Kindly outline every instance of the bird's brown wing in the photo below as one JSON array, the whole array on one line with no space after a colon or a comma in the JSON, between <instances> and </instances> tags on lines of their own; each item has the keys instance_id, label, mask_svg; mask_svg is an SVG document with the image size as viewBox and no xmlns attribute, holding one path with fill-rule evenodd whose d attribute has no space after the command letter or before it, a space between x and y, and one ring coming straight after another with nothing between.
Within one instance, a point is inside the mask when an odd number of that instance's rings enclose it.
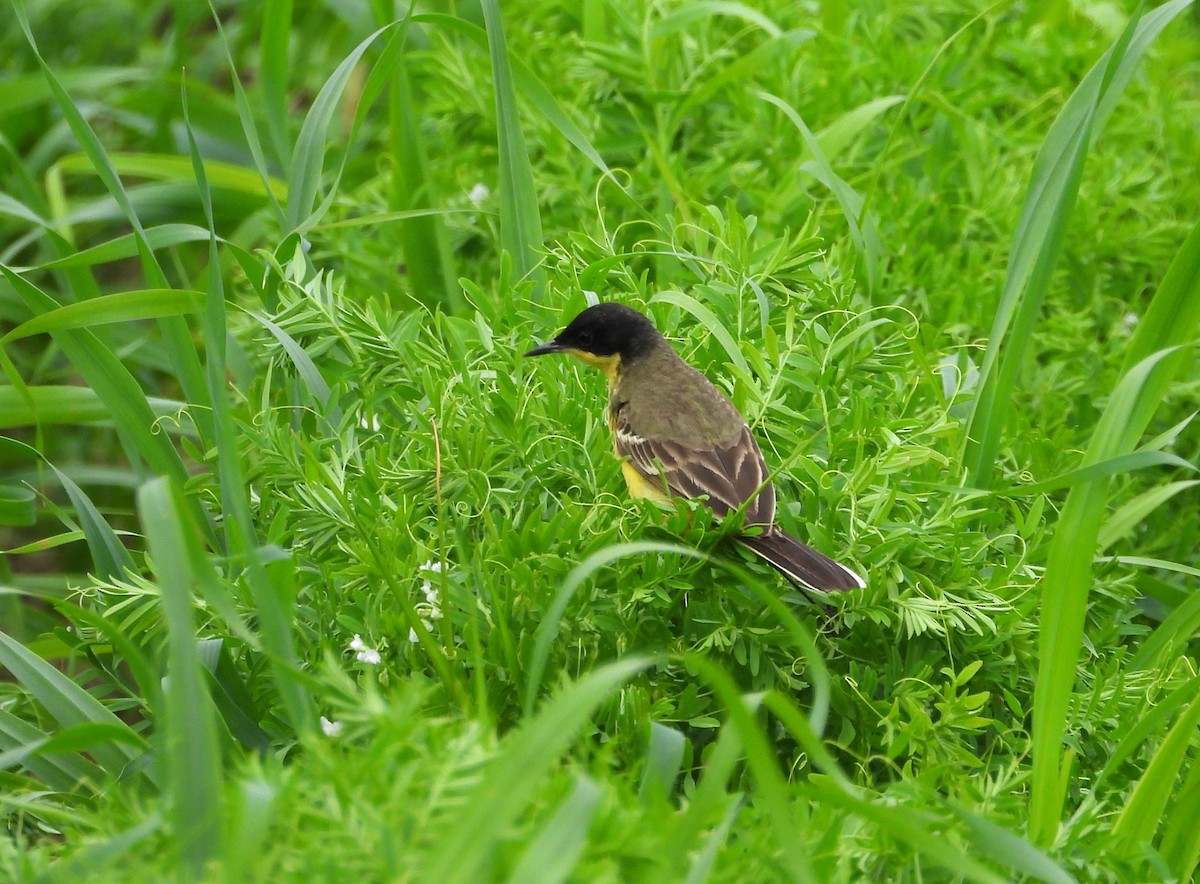
<instances>
[{"instance_id":1,"label":"bird's brown wing","mask_svg":"<svg viewBox=\"0 0 1200 884\"><path fill-rule=\"evenodd\" d=\"M748 427L744 424L730 445L697 449L669 439L650 439L640 436L631 428L625 415L617 414L614 423L615 448L618 456L628 459L631 466L651 483L660 485L664 478L671 495L687 498L707 497L706 504L720 517L740 508L755 492L759 492L746 511L746 524L772 525L775 513L775 496L762 455Z\"/></svg>"}]
</instances>

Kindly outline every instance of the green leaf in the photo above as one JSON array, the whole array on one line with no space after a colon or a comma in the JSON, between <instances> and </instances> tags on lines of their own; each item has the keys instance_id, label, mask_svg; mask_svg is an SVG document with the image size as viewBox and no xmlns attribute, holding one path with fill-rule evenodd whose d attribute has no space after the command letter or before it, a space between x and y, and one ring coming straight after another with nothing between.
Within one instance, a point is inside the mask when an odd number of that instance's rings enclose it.
<instances>
[{"instance_id":1,"label":"green leaf","mask_svg":"<svg viewBox=\"0 0 1200 884\"><path fill-rule=\"evenodd\" d=\"M1200 694L1197 694L1182 713L1152 757L1147 767L1121 811L1113 828L1114 834L1126 837L1135 842L1148 842L1152 840L1164 816L1164 812L1175 789L1175 783L1200 724Z\"/></svg>"},{"instance_id":2,"label":"green leaf","mask_svg":"<svg viewBox=\"0 0 1200 884\"><path fill-rule=\"evenodd\" d=\"M649 744L639 791L639 799L644 803L653 803L669 799L680 771L686 745L686 740L679 731L656 722L651 722Z\"/></svg>"},{"instance_id":3,"label":"green leaf","mask_svg":"<svg viewBox=\"0 0 1200 884\"><path fill-rule=\"evenodd\" d=\"M499 159L499 191L501 247L510 255L519 278L534 278L537 284L534 297L540 297L541 279L539 268L543 239L537 190L534 184L530 158L526 149L504 34L498 0L481 0L488 39L495 93Z\"/></svg>"},{"instance_id":4,"label":"green leaf","mask_svg":"<svg viewBox=\"0 0 1200 884\"><path fill-rule=\"evenodd\" d=\"M4 632L0 632L0 662L11 674L47 711L63 728L91 722L126 730L130 738L118 741L108 740L93 746L88 752L112 777L121 774L131 762L141 757L146 749L145 742L123 722L85 690L57 669L31 652ZM147 768L141 768L140 774L151 776Z\"/></svg>"},{"instance_id":5,"label":"green leaf","mask_svg":"<svg viewBox=\"0 0 1200 884\"><path fill-rule=\"evenodd\" d=\"M165 706L159 751L165 771L165 785L169 817L184 867L198 879L208 859L219 853L221 830L221 769L213 705L196 642L191 590L197 579L192 572L193 550L202 546L194 527L188 523L187 505L182 501L182 492L165 478L158 478L138 490L138 507L167 623L168 679L163 691Z\"/></svg>"},{"instance_id":6,"label":"green leaf","mask_svg":"<svg viewBox=\"0 0 1200 884\"><path fill-rule=\"evenodd\" d=\"M501 749L486 766L479 781L443 826L440 836L431 840L432 852L422 866L426 879L451 884L474 882L492 877L487 871L495 845L508 834L512 821L524 809L540 780L553 767L587 721L595 707L635 674L656 662L655 658L628 658L599 667L578 682L567 686L508 738Z\"/></svg>"},{"instance_id":7,"label":"green leaf","mask_svg":"<svg viewBox=\"0 0 1200 884\"><path fill-rule=\"evenodd\" d=\"M38 334L66 329L84 328L96 325L195 313L202 302L202 293L188 290L166 289L148 289L117 293L67 305L45 312L23 323L0 339L0 345Z\"/></svg>"},{"instance_id":8,"label":"green leaf","mask_svg":"<svg viewBox=\"0 0 1200 884\"><path fill-rule=\"evenodd\" d=\"M964 459L970 485L988 487L1011 403L1017 375L1060 254L1068 220L1072 212L1091 139L1100 128L1106 111L1120 94L1150 44L1175 16L1188 6L1191 0L1172 0L1141 18L1136 14L1114 46L1101 58L1071 95L1047 135L1035 163L1022 213L1014 237L1005 282L980 373L980 385L968 424ZM1038 826L1048 822L1038 815Z\"/></svg>"},{"instance_id":9,"label":"green leaf","mask_svg":"<svg viewBox=\"0 0 1200 884\"><path fill-rule=\"evenodd\" d=\"M508 880L512 884L536 881L540 884L554 884L568 880L586 845L589 829L602 795L601 791L594 781L584 775L578 775L574 789L549 818L532 837Z\"/></svg>"}]
</instances>

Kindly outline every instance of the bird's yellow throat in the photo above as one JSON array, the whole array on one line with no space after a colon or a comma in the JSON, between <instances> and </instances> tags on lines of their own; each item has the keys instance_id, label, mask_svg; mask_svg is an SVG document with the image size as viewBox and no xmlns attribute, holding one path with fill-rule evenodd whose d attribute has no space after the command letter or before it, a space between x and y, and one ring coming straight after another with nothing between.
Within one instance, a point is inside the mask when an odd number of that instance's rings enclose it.
<instances>
[{"instance_id":1,"label":"bird's yellow throat","mask_svg":"<svg viewBox=\"0 0 1200 884\"><path fill-rule=\"evenodd\" d=\"M573 348L565 351L586 364L599 368L604 372L610 389L616 382L619 374L621 362L620 355L615 353L607 356L601 356Z\"/></svg>"}]
</instances>

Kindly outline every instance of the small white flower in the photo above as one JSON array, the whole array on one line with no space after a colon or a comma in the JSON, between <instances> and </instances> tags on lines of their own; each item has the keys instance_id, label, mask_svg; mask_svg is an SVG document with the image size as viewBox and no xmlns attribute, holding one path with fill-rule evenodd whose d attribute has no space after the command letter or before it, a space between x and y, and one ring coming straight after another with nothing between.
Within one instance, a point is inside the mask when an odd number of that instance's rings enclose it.
<instances>
[{"instance_id":1,"label":"small white flower","mask_svg":"<svg viewBox=\"0 0 1200 884\"><path fill-rule=\"evenodd\" d=\"M490 195L491 191L487 186L481 182L474 185L468 195L470 202L476 206L480 206Z\"/></svg>"},{"instance_id":2,"label":"small white flower","mask_svg":"<svg viewBox=\"0 0 1200 884\"><path fill-rule=\"evenodd\" d=\"M381 656L377 650L366 645L362 640L360 634L355 634L353 639L348 648L356 653L356 658L359 662L371 665L379 665L381 662Z\"/></svg>"},{"instance_id":3,"label":"small white flower","mask_svg":"<svg viewBox=\"0 0 1200 884\"><path fill-rule=\"evenodd\" d=\"M440 561L428 560L418 568L422 571L429 571L435 573L441 573L443 566Z\"/></svg>"},{"instance_id":4,"label":"small white flower","mask_svg":"<svg viewBox=\"0 0 1200 884\"><path fill-rule=\"evenodd\" d=\"M363 429L374 431L379 431L381 426L381 422L378 415L361 415L359 419L359 426Z\"/></svg>"},{"instance_id":5,"label":"small white flower","mask_svg":"<svg viewBox=\"0 0 1200 884\"><path fill-rule=\"evenodd\" d=\"M414 643L414 644L420 642L414 628L410 628L408 638L409 642Z\"/></svg>"},{"instance_id":6,"label":"small white flower","mask_svg":"<svg viewBox=\"0 0 1200 884\"><path fill-rule=\"evenodd\" d=\"M322 716L320 719L320 727L325 736L329 738L335 738L340 735L344 727L343 722L332 721Z\"/></svg>"}]
</instances>

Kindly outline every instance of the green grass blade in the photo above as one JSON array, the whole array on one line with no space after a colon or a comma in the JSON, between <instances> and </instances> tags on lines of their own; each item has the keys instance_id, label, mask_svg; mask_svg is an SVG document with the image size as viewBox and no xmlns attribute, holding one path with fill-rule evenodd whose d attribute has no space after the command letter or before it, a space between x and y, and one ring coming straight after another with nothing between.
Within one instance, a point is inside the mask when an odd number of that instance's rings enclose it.
<instances>
[{"instance_id":1,"label":"green grass blade","mask_svg":"<svg viewBox=\"0 0 1200 884\"><path fill-rule=\"evenodd\" d=\"M513 884L535 881L545 884L567 881L586 845L590 826L602 796L601 790L589 777L580 775L574 789L534 836L508 879Z\"/></svg>"},{"instance_id":2,"label":"green grass blade","mask_svg":"<svg viewBox=\"0 0 1200 884\"><path fill-rule=\"evenodd\" d=\"M1195 824L1200 817L1200 761L1194 755L1188 775L1182 788L1174 798L1159 847L1159 851L1180 881L1191 881L1200 860L1200 828Z\"/></svg>"},{"instance_id":3,"label":"green grass blade","mask_svg":"<svg viewBox=\"0 0 1200 884\"><path fill-rule=\"evenodd\" d=\"M1073 487L1054 532L1045 574L1041 583L1043 594L1040 616L1038 676L1034 688L1033 729L1033 780L1031 798L1031 830L1035 843L1047 845L1054 841L1062 811L1063 743L1070 698L1073 691L1091 580L1092 560L1107 502L1107 482L1095 481ZM1166 387L1163 378L1174 366L1169 358L1175 350L1163 350L1140 363L1120 381L1100 419L1085 456L1086 463L1117 456L1133 447L1159 403L1149 392Z\"/></svg>"},{"instance_id":4,"label":"green grass blade","mask_svg":"<svg viewBox=\"0 0 1200 884\"><path fill-rule=\"evenodd\" d=\"M1127 502L1114 512L1105 523L1098 536L1098 550L1102 552L1130 533L1150 514L1178 494L1200 485L1200 480L1182 480L1148 490Z\"/></svg>"},{"instance_id":5,"label":"green grass blade","mask_svg":"<svg viewBox=\"0 0 1200 884\"><path fill-rule=\"evenodd\" d=\"M1184 710L1154 754L1117 819L1113 829L1115 834L1127 837L1134 843L1151 841L1164 817L1164 812L1173 793L1176 780L1200 725L1200 693Z\"/></svg>"},{"instance_id":6,"label":"green grass blade","mask_svg":"<svg viewBox=\"0 0 1200 884\"><path fill-rule=\"evenodd\" d=\"M1007 418L1017 374L1050 283L1078 191L1089 144L1151 42L1191 1L1173 0L1141 18L1135 16L1112 48L1099 60L1069 98L1048 133L1034 165L1025 202L1012 245L1006 278L980 373L980 384L969 421L964 459L969 485L988 488Z\"/></svg>"},{"instance_id":7,"label":"green grass blade","mask_svg":"<svg viewBox=\"0 0 1200 884\"><path fill-rule=\"evenodd\" d=\"M540 298L541 278L539 268L543 237L537 190L534 183L531 163L524 139L504 34L498 0L480 0L487 32L495 94L499 158L499 185L501 248L511 256L518 278L533 278L537 284L534 295L535 300Z\"/></svg>"},{"instance_id":8,"label":"green grass blade","mask_svg":"<svg viewBox=\"0 0 1200 884\"><path fill-rule=\"evenodd\" d=\"M269 141L280 166L286 165L290 152L287 128L288 112L288 92L287 88L290 34L293 12L293 0L266 0L263 10L263 19L260 37L258 75Z\"/></svg>"},{"instance_id":9,"label":"green grass blade","mask_svg":"<svg viewBox=\"0 0 1200 884\"><path fill-rule=\"evenodd\" d=\"M2 345L38 334L67 329L85 328L89 326L196 313L202 300L202 293L188 290L170 289L147 289L118 293L62 306L39 315L15 328L0 339Z\"/></svg>"},{"instance_id":10,"label":"green grass blade","mask_svg":"<svg viewBox=\"0 0 1200 884\"><path fill-rule=\"evenodd\" d=\"M1136 328L1124 361L1124 371L1128 371L1136 364L1158 351L1193 341L1200 323L1200 221L1192 229L1176 254L1151 302ZM1163 377L1161 383L1166 384L1182 366L1178 366ZM1155 388L1150 392L1153 398L1160 398L1166 389ZM1171 358L1181 362L1186 354L1182 352Z\"/></svg>"},{"instance_id":11,"label":"green grass blade","mask_svg":"<svg viewBox=\"0 0 1200 884\"><path fill-rule=\"evenodd\" d=\"M119 775L131 762L141 758L146 748L145 742L123 722L85 690L53 666L31 652L4 632L0 632L0 663L47 711L63 728L86 723L98 723L125 729L131 736L130 740L106 741L91 748L90 753L111 776Z\"/></svg>"},{"instance_id":12,"label":"green grass blade","mask_svg":"<svg viewBox=\"0 0 1200 884\"><path fill-rule=\"evenodd\" d=\"M985 882L996 884L1010 880L994 872L974 857L959 849L945 834L934 827L924 814L917 814L908 809L891 806L848 793L826 782L814 781L808 788L815 799L847 810L876 825L890 836L908 844L931 861L969 881Z\"/></svg>"},{"instance_id":13,"label":"green grass blade","mask_svg":"<svg viewBox=\"0 0 1200 884\"><path fill-rule=\"evenodd\" d=\"M640 657L625 659L597 668L580 681L563 689L532 718L508 738L504 747L490 762L479 783L442 828L441 836L433 841L434 851L423 867L428 880L452 884L486 880L494 845L507 834L510 823L524 808L540 778L559 762L559 757L575 738L597 705L638 672L654 664L655 658Z\"/></svg>"},{"instance_id":14,"label":"green grass blade","mask_svg":"<svg viewBox=\"0 0 1200 884\"><path fill-rule=\"evenodd\" d=\"M289 166L287 179L288 193L285 216L287 225L293 230L302 230L319 220L319 214L315 213L318 193L330 127L338 110L341 97L362 57L377 37L391 26L384 26L363 39L338 66L322 87L307 114L296 141Z\"/></svg>"},{"instance_id":15,"label":"green grass blade","mask_svg":"<svg viewBox=\"0 0 1200 884\"><path fill-rule=\"evenodd\" d=\"M33 491L24 487L5 485L0 485L0 525L11 526L33 526L36 522L35 495Z\"/></svg>"},{"instance_id":16,"label":"green grass blade","mask_svg":"<svg viewBox=\"0 0 1200 884\"><path fill-rule=\"evenodd\" d=\"M73 480L51 463L51 468L59 480L74 506L91 555L96 574L103 579L114 579L133 574L136 570L129 552L89 498Z\"/></svg>"},{"instance_id":17,"label":"green grass blade","mask_svg":"<svg viewBox=\"0 0 1200 884\"><path fill-rule=\"evenodd\" d=\"M452 312L461 312L463 305L445 223L435 207L439 200L434 183L405 50L408 32L407 27L391 36L380 64L372 74L383 73L383 60L396 52L396 62L388 72L388 145L391 160L388 205L391 214L411 213L411 220L398 226L397 232L406 272L413 296L430 308L439 303ZM373 3L376 24L382 26L394 22L395 12L391 1Z\"/></svg>"},{"instance_id":18,"label":"green grass blade","mask_svg":"<svg viewBox=\"0 0 1200 884\"><path fill-rule=\"evenodd\" d=\"M106 154L106 160L115 174L167 182L194 183L192 168L189 158L168 154L118 152ZM287 184L274 177L265 181L255 172L237 164L208 159L205 164L211 186L234 193L264 199L271 197L282 199L288 195ZM92 173L93 167L87 157L68 156L58 160L57 167L64 172ZM147 230L132 234L139 245L151 243Z\"/></svg>"},{"instance_id":19,"label":"green grass blade","mask_svg":"<svg viewBox=\"0 0 1200 884\"><path fill-rule=\"evenodd\" d=\"M744 4L730 0L696 0L683 7L676 9L665 15L650 29L651 36L656 39L663 38L686 28L696 21L713 16L726 16L739 19L760 29L773 39L782 35L782 30L768 17L761 12Z\"/></svg>"},{"instance_id":20,"label":"green grass blade","mask_svg":"<svg viewBox=\"0 0 1200 884\"><path fill-rule=\"evenodd\" d=\"M760 90L755 96L779 108L798 130L813 159L801 167L826 186L833 194L848 224L851 238L862 261L868 295L875 291L885 254L885 250L871 215L864 213L865 200L836 173L824 153L820 143L796 110L783 99Z\"/></svg>"},{"instance_id":21,"label":"green grass blade","mask_svg":"<svg viewBox=\"0 0 1200 884\"><path fill-rule=\"evenodd\" d=\"M14 8L27 41L34 53L64 116L95 172L119 206L132 227L138 243L143 270L152 288L168 288L168 282L147 240L141 224L117 172L102 143L43 58L33 37L22 0L15 0ZM167 351L176 375L189 401L198 406L193 418L202 434L207 437L208 422L207 401L199 359L186 324L180 317L165 317L158 322L168 344Z\"/></svg>"},{"instance_id":22,"label":"green grass blade","mask_svg":"<svg viewBox=\"0 0 1200 884\"><path fill-rule=\"evenodd\" d=\"M1178 605L1141 644L1129 665L1130 671L1144 670L1154 666L1166 650L1177 650L1200 634L1200 592L1193 589L1184 602ZM1196 569L1181 569L1183 574ZM1129 557L1123 557L1121 561L1129 561ZM1189 576L1200 576L1197 572Z\"/></svg>"},{"instance_id":23,"label":"green grass blade","mask_svg":"<svg viewBox=\"0 0 1200 884\"><path fill-rule=\"evenodd\" d=\"M1097 786L1102 783L1141 747L1154 734L1165 728L1166 722L1179 708L1200 694L1200 678L1194 678L1187 681L1158 703L1125 734L1110 755L1095 781Z\"/></svg>"},{"instance_id":24,"label":"green grass blade","mask_svg":"<svg viewBox=\"0 0 1200 884\"><path fill-rule=\"evenodd\" d=\"M120 622L105 617L93 611L60 600L54 606L68 621L96 630L97 634L105 637L112 643L113 649L133 676L140 690L140 695L146 706L153 709L158 707L161 673L123 630Z\"/></svg>"},{"instance_id":25,"label":"green grass blade","mask_svg":"<svg viewBox=\"0 0 1200 884\"><path fill-rule=\"evenodd\" d=\"M20 762L28 771L48 786L65 792L74 789L89 789L98 787L103 784L105 777L102 769L78 753L55 753L34 751ZM6 711L0 710L0 748L4 753L30 746L44 747L50 740L51 736Z\"/></svg>"},{"instance_id":26,"label":"green grass blade","mask_svg":"<svg viewBox=\"0 0 1200 884\"><path fill-rule=\"evenodd\" d=\"M132 234L126 234L100 244L39 265L38 270L48 270L70 267L90 266L112 262L136 256L139 252L136 237ZM148 228L144 232L150 247L155 250L207 239L208 231L195 225L183 223L171 223Z\"/></svg>"},{"instance_id":27,"label":"green grass blade","mask_svg":"<svg viewBox=\"0 0 1200 884\"><path fill-rule=\"evenodd\" d=\"M690 296L678 291L669 290L656 293L651 299L651 303L667 303L680 308L697 320L719 343L733 365L747 377L752 374L748 364L738 344L725 326L709 308Z\"/></svg>"},{"instance_id":28,"label":"green grass blade","mask_svg":"<svg viewBox=\"0 0 1200 884\"><path fill-rule=\"evenodd\" d=\"M644 803L669 800L682 765L686 743L683 734L673 728L651 721L649 744L639 791L639 799Z\"/></svg>"},{"instance_id":29,"label":"green grass blade","mask_svg":"<svg viewBox=\"0 0 1200 884\"><path fill-rule=\"evenodd\" d=\"M583 131L571 118L553 94L536 74L519 57L508 57L513 82L517 89L551 125L604 175L611 178L613 173L595 146ZM468 38L485 52L489 49L488 32L460 18L433 13L412 16L412 22L432 24L454 31ZM613 178L614 183L623 190L625 185Z\"/></svg>"},{"instance_id":30,"label":"green grass blade","mask_svg":"<svg viewBox=\"0 0 1200 884\"><path fill-rule=\"evenodd\" d=\"M540 692L551 647L557 635L562 619L571 600L576 592L590 576L600 569L622 558L650 553L659 554L675 554L702 559L707 557L693 549L675 544L645 541L612 545L590 555L571 571L556 595L551 605L539 622L534 641L534 648L527 667L528 674L525 687L524 712L526 718L531 718Z\"/></svg>"},{"instance_id":31,"label":"green grass blade","mask_svg":"<svg viewBox=\"0 0 1200 884\"><path fill-rule=\"evenodd\" d=\"M92 389L75 386L42 386L26 387L28 400L19 391L9 386L0 387L0 428L5 428L57 424L113 424L114 416L102 398ZM177 422L178 416L187 409L184 402L151 398L147 400L152 419L168 432L181 432L186 435L195 435L190 427L182 427Z\"/></svg>"},{"instance_id":32,"label":"green grass blade","mask_svg":"<svg viewBox=\"0 0 1200 884\"><path fill-rule=\"evenodd\" d=\"M128 447L142 456L156 473L175 477L181 481L186 478L186 471L178 454L164 434L154 432L155 416L143 392L133 377L115 356L89 332L69 329L55 332L54 337L63 351L107 408L119 434L125 439ZM54 310L60 306L48 295L1 264L0 271L35 314Z\"/></svg>"},{"instance_id":33,"label":"green grass blade","mask_svg":"<svg viewBox=\"0 0 1200 884\"><path fill-rule=\"evenodd\" d=\"M194 526L189 524L182 492L161 477L140 488L136 497L167 625L167 682L164 688L164 712L159 749L165 773L165 794L169 818L182 860L181 870L199 878L209 857L218 855L220 844L220 796L222 777L213 706L196 642L191 587L195 584L189 548L201 545Z\"/></svg>"},{"instance_id":34,"label":"green grass blade","mask_svg":"<svg viewBox=\"0 0 1200 884\"><path fill-rule=\"evenodd\" d=\"M281 226L286 225L286 214L279 201L286 198L287 186L273 177L264 152L255 121L254 112L241 81L220 17L213 8L213 21L229 73L239 120L264 192L268 197L274 217ZM270 136L279 168L286 167L290 151L285 133L276 137L274 130ZM267 40L266 31L278 29L281 3L273 3L265 14L263 41ZM273 55L280 51L276 45L271 48L271 67L277 66L281 61ZM278 70L260 72L265 77L277 77ZM286 98L272 97L271 102L282 101L286 104ZM286 56L282 61L286 75ZM286 133L282 125L279 132ZM278 88L273 84L271 90ZM290 8L287 13L290 19Z\"/></svg>"},{"instance_id":35,"label":"green grass blade","mask_svg":"<svg viewBox=\"0 0 1200 884\"><path fill-rule=\"evenodd\" d=\"M682 659L719 697L732 727L736 729L756 785L755 802L760 803L769 821L777 847L783 859L782 865L791 880L801 882L814 880L813 871L803 844L795 835L796 822L789 807L787 785L777 759L777 754L759 722L755 720L732 678L719 666L698 654L686 654Z\"/></svg>"},{"instance_id":36,"label":"green grass blade","mask_svg":"<svg viewBox=\"0 0 1200 884\"><path fill-rule=\"evenodd\" d=\"M948 809L966 825L975 855L988 857L1013 871L1048 884L1072 884L1077 880L1044 852L1024 838L1017 835L979 815L968 811L952 802L947 802Z\"/></svg>"},{"instance_id":37,"label":"green grass blade","mask_svg":"<svg viewBox=\"0 0 1200 884\"><path fill-rule=\"evenodd\" d=\"M185 92L182 101L190 154L210 230L208 288L202 326L207 347L206 377L213 406L213 425L217 440L217 469L228 546L237 564L244 568L275 683L288 718L297 733L305 733L314 726L316 718L309 695L296 675L299 665L292 622L294 594L291 590L291 562L282 562L269 569L262 560L237 442L237 425L228 403L226 348L227 323L226 306L210 192L204 164L191 126ZM227 593L215 578L211 564L195 561L192 566L209 601L236 633L245 636L247 629ZM309 359L310 368L321 384L325 383ZM307 355L292 341L306 360ZM252 647L257 643L247 638Z\"/></svg>"}]
</instances>

